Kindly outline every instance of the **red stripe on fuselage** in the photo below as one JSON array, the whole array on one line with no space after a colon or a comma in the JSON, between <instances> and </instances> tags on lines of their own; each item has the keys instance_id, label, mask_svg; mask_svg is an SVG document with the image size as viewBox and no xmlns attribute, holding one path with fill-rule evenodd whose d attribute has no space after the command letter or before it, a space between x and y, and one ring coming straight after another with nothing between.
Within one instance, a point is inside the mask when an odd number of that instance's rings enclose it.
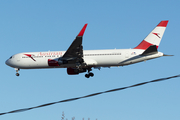
<instances>
[{"instance_id":1,"label":"red stripe on fuselage","mask_svg":"<svg viewBox=\"0 0 180 120\"><path fill-rule=\"evenodd\" d=\"M32 56L31 54L23 54L29 57L33 60L36 61Z\"/></svg>"},{"instance_id":2,"label":"red stripe on fuselage","mask_svg":"<svg viewBox=\"0 0 180 120\"><path fill-rule=\"evenodd\" d=\"M144 40L138 45L138 46L133 49L141 49L145 50L152 45L154 45ZM157 48L159 47L157 46L156 46Z\"/></svg>"}]
</instances>

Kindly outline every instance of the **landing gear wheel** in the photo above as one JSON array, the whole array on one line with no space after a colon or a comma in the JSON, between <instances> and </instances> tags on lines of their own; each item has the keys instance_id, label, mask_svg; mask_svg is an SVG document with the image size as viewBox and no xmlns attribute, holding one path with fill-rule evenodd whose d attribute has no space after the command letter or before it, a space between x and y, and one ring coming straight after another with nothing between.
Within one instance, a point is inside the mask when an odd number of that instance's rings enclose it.
<instances>
[{"instance_id":1,"label":"landing gear wheel","mask_svg":"<svg viewBox=\"0 0 180 120\"><path fill-rule=\"evenodd\" d=\"M20 69L19 68L15 68L16 72L16 76L17 76L21 75L18 73Z\"/></svg>"},{"instance_id":2,"label":"landing gear wheel","mask_svg":"<svg viewBox=\"0 0 180 120\"><path fill-rule=\"evenodd\" d=\"M89 74L85 74L86 79L87 78L92 77L95 75L92 73L87 73Z\"/></svg>"},{"instance_id":3,"label":"landing gear wheel","mask_svg":"<svg viewBox=\"0 0 180 120\"><path fill-rule=\"evenodd\" d=\"M88 78L91 76L89 74L85 74L85 77Z\"/></svg>"},{"instance_id":4,"label":"landing gear wheel","mask_svg":"<svg viewBox=\"0 0 180 120\"><path fill-rule=\"evenodd\" d=\"M95 75L93 73L89 73L89 76L93 77Z\"/></svg>"},{"instance_id":5,"label":"landing gear wheel","mask_svg":"<svg viewBox=\"0 0 180 120\"><path fill-rule=\"evenodd\" d=\"M94 75L92 72L89 72L93 70L91 68L87 68L88 72L88 74L85 74L86 79L87 78L95 76Z\"/></svg>"},{"instance_id":6,"label":"landing gear wheel","mask_svg":"<svg viewBox=\"0 0 180 120\"><path fill-rule=\"evenodd\" d=\"M21 74L17 73L16 72L16 76L19 76Z\"/></svg>"}]
</instances>

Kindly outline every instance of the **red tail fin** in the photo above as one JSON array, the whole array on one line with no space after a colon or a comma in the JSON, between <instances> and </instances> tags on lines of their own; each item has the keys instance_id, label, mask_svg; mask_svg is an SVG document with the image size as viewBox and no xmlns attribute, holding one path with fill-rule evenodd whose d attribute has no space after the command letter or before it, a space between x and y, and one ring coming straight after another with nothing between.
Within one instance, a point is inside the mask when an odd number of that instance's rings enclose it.
<instances>
[{"instance_id":1,"label":"red tail fin","mask_svg":"<svg viewBox=\"0 0 180 120\"><path fill-rule=\"evenodd\" d=\"M143 49L145 50L152 45L156 45L157 49L163 36L165 30L168 23L168 20L165 21L161 21L150 33L138 46L133 49Z\"/></svg>"}]
</instances>

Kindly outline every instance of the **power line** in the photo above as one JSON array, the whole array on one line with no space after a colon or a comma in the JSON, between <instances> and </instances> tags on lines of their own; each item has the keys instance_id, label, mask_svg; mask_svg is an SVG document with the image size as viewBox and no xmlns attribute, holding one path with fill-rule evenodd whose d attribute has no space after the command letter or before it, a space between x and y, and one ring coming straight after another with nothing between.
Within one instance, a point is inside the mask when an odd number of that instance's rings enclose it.
<instances>
[{"instance_id":1,"label":"power line","mask_svg":"<svg viewBox=\"0 0 180 120\"><path fill-rule=\"evenodd\" d=\"M74 101L79 99L86 98L90 97L95 96L106 93L118 91L130 88L139 86L144 85L149 83L158 82L174 78L179 77L180 77L180 73L179 75L177 75L169 77L157 79L145 82L140 83L125 87L118 88L105 91L91 94L85 96L73 98L63 100L55 102L53 102L45 104L40 105L33 107L26 108L14 110L12 111L0 113L0 115L10 114L11 113L15 113L22 112L34 109L43 107L53 105L59 103Z\"/></svg>"}]
</instances>

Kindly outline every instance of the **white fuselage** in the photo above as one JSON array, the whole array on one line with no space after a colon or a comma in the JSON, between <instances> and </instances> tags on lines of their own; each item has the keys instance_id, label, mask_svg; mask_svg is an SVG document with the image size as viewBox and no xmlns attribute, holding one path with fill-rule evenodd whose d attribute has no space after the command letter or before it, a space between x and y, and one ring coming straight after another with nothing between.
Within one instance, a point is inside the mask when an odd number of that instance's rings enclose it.
<instances>
[{"instance_id":1,"label":"white fuselage","mask_svg":"<svg viewBox=\"0 0 180 120\"><path fill-rule=\"evenodd\" d=\"M84 61L86 64L86 66L97 67L105 67L118 66L122 66L132 64L139 62L148 60L163 56L163 53L159 52L158 52L155 54L145 56L141 56L141 55L144 51L145 50L137 49L111 49L109 50L84 50L83 53L83 57ZM14 55L6 61L6 64L14 68L23 69L31 69L50 68L62 68L75 67L75 64L70 64L54 65L50 65L48 61L51 60L57 60L64 55L65 51L49 51L47 52L35 52L21 53ZM32 56L27 56L27 55L31 55Z\"/></svg>"}]
</instances>

